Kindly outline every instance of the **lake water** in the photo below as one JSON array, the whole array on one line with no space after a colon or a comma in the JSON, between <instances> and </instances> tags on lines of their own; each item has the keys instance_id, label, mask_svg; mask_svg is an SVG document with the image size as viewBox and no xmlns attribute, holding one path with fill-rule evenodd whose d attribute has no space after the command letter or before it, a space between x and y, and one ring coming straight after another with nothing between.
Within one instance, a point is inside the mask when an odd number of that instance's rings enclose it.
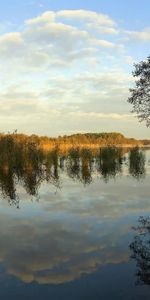
<instances>
[{"instance_id":1,"label":"lake water","mask_svg":"<svg viewBox=\"0 0 150 300\"><path fill-rule=\"evenodd\" d=\"M119 166L105 166L100 170L93 164L92 168L85 164L81 171L73 166L69 167L62 160L58 169L53 170L53 174L46 179L34 174L18 179L11 173L0 174L0 187L1 191L0 210L0 298L5 300L10 299L34 299L41 300L49 299L56 300L61 299L70 300L124 300L150 299L150 222L148 218L150 214L150 151L147 150L143 152L146 157L145 162L128 163L128 152Z\"/></svg>"}]
</instances>

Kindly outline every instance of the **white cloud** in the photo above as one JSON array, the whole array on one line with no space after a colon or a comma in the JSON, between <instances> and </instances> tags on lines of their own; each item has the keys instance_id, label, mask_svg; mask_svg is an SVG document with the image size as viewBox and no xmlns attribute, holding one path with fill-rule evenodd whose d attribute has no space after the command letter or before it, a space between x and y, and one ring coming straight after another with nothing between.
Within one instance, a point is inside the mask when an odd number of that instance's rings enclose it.
<instances>
[{"instance_id":1,"label":"white cloud","mask_svg":"<svg viewBox=\"0 0 150 300\"><path fill-rule=\"evenodd\" d=\"M94 23L89 23L85 26L87 26L87 29L95 30L101 34L115 35L119 34L119 30L118 29L114 27L100 26L98 25L100 24Z\"/></svg>"},{"instance_id":2,"label":"white cloud","mask_svg":"<svg viewBox=\"0 0 150 300\"><path fill-rule=\"evenodd\" d=\"M94 42L99 46L101 47L108 48L113 48L117 46L113 43L109 41L105 40L94 40L96 41L92 40Z\"/></svg>"},{"instance_id":3,"label":"white cloud","mask_svg":"<svg viewBox=\"0 0 150 300\"><path fill-rule=\"evenodd\" d=\"M150 28L145 28L144 30L140 31L125 31L125 32L127 35L129 40L133 39L134 40L144 42L149 42L150 40Z\"/></svg>"},{"instance_id":4,"label":"white cloud","mask_svg":"<svg viewBox=\"0 0 150 300\"><path fill-rule=\"evenodd\" d=\"M84 22L88 22L90 21L94 22L96 21L99 25L114 26L115 24L114 20L112 20L109 16L95 12L91 11L83 10L62 10L64 11L60 11L56 14L58 18L59 17L62 17L71 20L79 20Z\"/></svg>"},{"instance_id":5,"label":"white cloud","mask_svg":"<svg viewBox=\"0 0 150 300\"><path fill-rule=\"evenodd\" d=\"M76 117L83 117L94 118L92 119L97 118L104 119L121 120L127 120L133 118L133 115L129 114L125 114L111 113L105 113L89 112L82 112L78 111L80 112L70 112L70 115L72 115Z\"/></svg>"},{"instance_id":6,"label":"white cloud","mask_svg":"<svg viewBox=\"0 0 150 300\"><path fill-rule=\"evenodd\" d=\"M51 11L48 11L39 16L35 18L29 19L25 21L25 24L30 25L36 24L35 25L40 23L40 24L49 22L53 22L55 19L55 14L56 16L55 12Z\"/></svg>"},{"instance_id":7,"label":"white cloud","mask_svg":"<svg viewBox=\"0 0 150 300\"><path fill-rule=\"evenodd\" d=\"M18 55L23 48L24 47L24 43L22 38L21 33L17 32L12 32L0 36L0 54L9 58L10 57L14 56L14 57Z\"/></svg>"},{"instance_id":8,"label":"white cloud","mask_svg":"<svg viewBox=\"0 0 150 300\"><path fill-rule=\"evenodd\" d=\"M107 16L93 12L83 10L79 11L60 11L56 12L48 11L35 18L25 21L25 26L21 32L13 32L6 34L0 36L0 53L8 60L13 57L20 67L21 63L25 68L29 67L29 69L37 67L38 68L43 65L52 66L54 61L59 61L61 66L67 67L66 66L67 61L69 66L73 61L81 63L81 59L87 59L90 53L91 58L95 59L96 53L106 49L108 50L122 49L122 45L100 37L94 37L92 33L87 30L88 24L87 22L94 20L98 26L102 25L101 30L105 32L112 32L116 30L114 27L116 23ZM76 18L76 25L71 25L70 20ZM83 29L78 22L82 19L84 23Z\"/></svg>"},{"instance_id":9,"label":"white cloud","mask_svg":"<svg viewBox=\"0 0 150 300\"><path fill-rule=\"evenodd\" d=\"M27 20L18 32L10 32L6 34L0 35L0 51L1 85L0 104L1 128L16 127L23 131L26 128L35 132L39 130L43 133L47 133L47 128L54 128L57 135L60 130L65 131L70 125L70 131L74 130L75 122L75 116L80 118L79 126L88 131L88 117L91 121L90 126L97 128L101 121L107 120L117 120L121 123L129 118L130 107L127 103L128 94L128 90L132 83L131 77L125 69L133 63L133 59L126 49L124 45L120 43L122 35L131 36L134 32L121 31L114 20L112 20L109 16L90 11L80 10L66 11L48 11L34 18ZM37 129L40 121L42 123L40 129ZM15 83L18 89L13 88ZM81 117L84 117L84 125ZM149 34L148 28L146 33ZM59 120L56 122L57 116Z\"/></svg>"}]
</instances>

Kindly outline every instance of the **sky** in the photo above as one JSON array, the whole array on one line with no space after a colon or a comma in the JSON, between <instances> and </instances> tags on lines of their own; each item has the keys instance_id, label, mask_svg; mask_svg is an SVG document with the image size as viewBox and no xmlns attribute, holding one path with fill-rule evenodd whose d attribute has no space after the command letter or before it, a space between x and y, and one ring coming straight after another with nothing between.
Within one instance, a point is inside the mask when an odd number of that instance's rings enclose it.
<instances>
[{"instance_id":1,"label":"sky","mask_svg":"<svg viewBox=\"0 0 150 300\"><path fill-rule=\"evenodd\" d=\"M144 123L139 123L138 119L131 113L132 107L127 101L130 87L134 86L134 79L132 75L133 64L145 59L150 53L150 22L149 18L150 6L149 0L138 1L102 0L58 0L25 1L15 0L5 0L0 2L0 124L0 132L12 132L16 129L22 133L53 136L89 132L120 132L129 137L142 138L149 138L150 130Z\"/></svg>"}]
</instances>

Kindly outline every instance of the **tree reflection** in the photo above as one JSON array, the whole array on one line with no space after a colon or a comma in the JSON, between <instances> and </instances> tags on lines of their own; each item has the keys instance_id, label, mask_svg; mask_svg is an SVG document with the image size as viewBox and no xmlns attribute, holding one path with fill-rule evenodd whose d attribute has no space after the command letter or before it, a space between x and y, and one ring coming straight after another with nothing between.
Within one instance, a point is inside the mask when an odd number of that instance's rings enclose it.
<instances>
[{"instance_id":1,"label":"tree reflection","mask_svg":"<svg viewBox=\"0 0 150 300\"><path fill-rule=\"evenodd\" d=\"M136 273L137 281L138 284L143 284L150 285L150 217L140 217L138 222L138 226L133 228L135 230L136 234L134 238L132 243L130 245L131 254L131 258L135 260L136 262L137 269Z\"/></svg>"}]
</instances>

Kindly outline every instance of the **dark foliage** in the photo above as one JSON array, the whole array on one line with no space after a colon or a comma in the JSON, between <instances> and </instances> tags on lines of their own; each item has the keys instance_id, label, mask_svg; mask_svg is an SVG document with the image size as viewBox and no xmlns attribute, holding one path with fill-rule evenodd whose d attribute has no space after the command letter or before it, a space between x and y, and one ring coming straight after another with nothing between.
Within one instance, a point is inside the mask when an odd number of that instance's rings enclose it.
<instances>
[{"instance_id":1,"label":"dark foliage","mask_svg":"<svg viewBox=\"0 0 150 300\"><path fill-rule=\"evenodd\" d=\"M134 65L135 68L132 75L138 79L135 82L135 86L133 89L129 89L131 94L129 98L128 97L128 102L132 104L133 108L132 112L136 113L140 121L145 121L147 126L150 126L150 56L149 56L146 61L142 61L139 63Z\"/></svg>"},{"instance_id":2,"label":"dark foliage","mask_svg":"<svg viewBox=\"0 0 150 300\"><path fill-rule=\"evenodd\" d=\"M135 230L136 234L133 241L130 245L131 253L131 258L135 260L136 262L137 269L136 273L137 281L138 284L143 284L150 285L150 217L140 217L139 219L138 226L133 228Z\"/></svg>"}]
</instances>

